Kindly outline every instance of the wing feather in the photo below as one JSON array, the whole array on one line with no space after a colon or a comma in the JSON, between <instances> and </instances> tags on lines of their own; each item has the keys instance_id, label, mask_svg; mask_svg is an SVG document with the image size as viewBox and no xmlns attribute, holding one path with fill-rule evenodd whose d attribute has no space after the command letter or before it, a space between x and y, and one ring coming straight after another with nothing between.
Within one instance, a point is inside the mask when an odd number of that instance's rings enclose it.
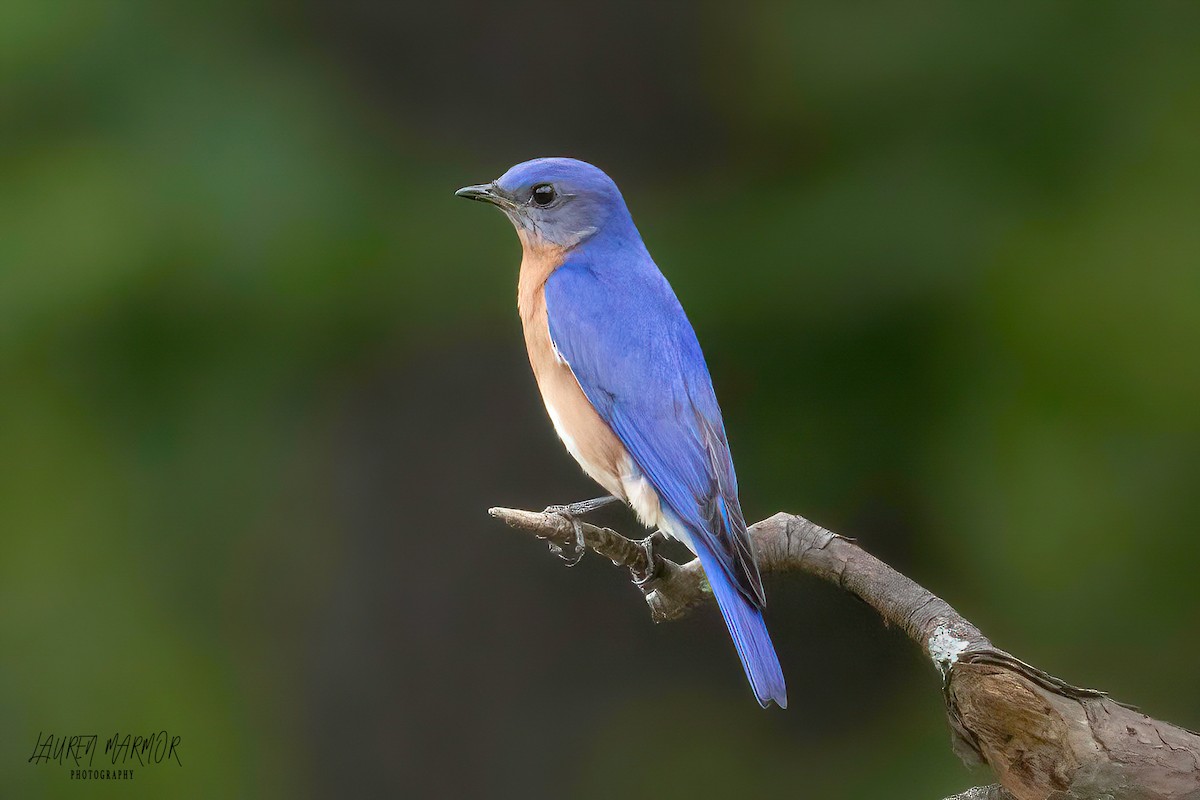
<instances>
[{"instance_id":1,"label":"wing feather","mask_svg":"<svg viewBox=\"0 0 1200 800\"><path fill-rule=\"evenodd\" d=\"M571 368L587 398L625 446L662 501L716 557L743 595L759 608L766 604L753 550L737 496L737 482L720 411L697 338L669 284L644 252L638 259L626 253L621 267L600 269L585 256L571 257L548 278L545 287L548 321L552 343Z\"/></svg>"}]
</instances>

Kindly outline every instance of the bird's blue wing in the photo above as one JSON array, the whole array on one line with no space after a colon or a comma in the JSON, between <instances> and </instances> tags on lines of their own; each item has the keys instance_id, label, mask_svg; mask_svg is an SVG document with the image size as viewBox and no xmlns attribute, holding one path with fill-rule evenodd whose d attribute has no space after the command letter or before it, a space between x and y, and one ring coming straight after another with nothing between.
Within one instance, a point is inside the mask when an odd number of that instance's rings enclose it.
<instances>
[{"instance_id":1,"label":"bird's blue wing","mask_svg":"<svg viewBox=\"0 0 1200 800\"><path fill-rule=\"evenodd\" d=\"M626 251L593 255L574 254L547 279L545 294L551 339L601 418L610 426L664 502L715 559L748 601L760 609L766 602L737 495L737 483L720 411L702 352L694 332L669 284L646 254ZM593 258L605 259L602 269Z\"/></svg>"}]
</instances>

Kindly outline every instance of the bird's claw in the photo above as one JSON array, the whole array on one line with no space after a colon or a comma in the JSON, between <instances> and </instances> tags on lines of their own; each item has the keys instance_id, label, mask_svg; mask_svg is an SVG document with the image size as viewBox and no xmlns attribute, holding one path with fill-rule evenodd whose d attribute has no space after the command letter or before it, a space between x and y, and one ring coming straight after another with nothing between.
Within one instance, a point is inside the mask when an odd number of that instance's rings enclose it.
<instances>
[{"instance_id":1,"label":"bird's claw","mask_svg":"<svg viewBox=\"0 0 1200 800\"><path fill-rule=\"evenodd\" d=\"M645 552L645 566L644 571L631 567L632 581L644 594L649 593L651 585L658 576L658 562L654 547L656 540L661 543L667 537L660 531L656 531L649 536L635 543Z\"/></svg>"},{"instance_id":2,"label":"bird's claw","mask_svg":"<svg viewBox=\"0 0 1200 800\"><path fill-rule=\"evenodd\" d=\"M565 548L553 541L548 541L548 547L551 552L561 558L569 568L579 563L586 551L586 547L582 525L569 506L550 505L542 513L549 514L555 514L563 518L571 524L575 537L573 550L568 553Z\"/></svg>"}]
</instances>

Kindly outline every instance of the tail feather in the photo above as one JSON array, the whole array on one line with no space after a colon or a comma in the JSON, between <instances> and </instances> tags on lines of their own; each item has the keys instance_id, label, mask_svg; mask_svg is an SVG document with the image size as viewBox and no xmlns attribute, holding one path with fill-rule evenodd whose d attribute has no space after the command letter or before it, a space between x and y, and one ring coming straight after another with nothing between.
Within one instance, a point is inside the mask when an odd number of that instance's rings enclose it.
<instances>
[{"instance_id":1,"label":"tail feather","mask_svg":"<svg viewBox=\"0 0 1200 800\"><path fill-rule=\"evenodd\" d=\"M760 609L747 600L720 564L716 556L698 541L697 553L753 690L760 705L765 708L773 701L783 708L787 707L786 688L784 678Z\"/></svg>"}]
</instances>

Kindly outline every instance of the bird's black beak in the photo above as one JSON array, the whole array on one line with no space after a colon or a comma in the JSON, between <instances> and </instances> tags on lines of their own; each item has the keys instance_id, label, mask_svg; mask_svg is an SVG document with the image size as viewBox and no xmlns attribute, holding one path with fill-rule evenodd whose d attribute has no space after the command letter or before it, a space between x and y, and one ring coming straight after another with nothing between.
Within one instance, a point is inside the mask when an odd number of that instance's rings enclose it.
<instances>
[{"instance_id":1,"label":"bird's black beak","mask_svg":"<svg viewBox=\"0 0 1200 800\"><path fill-rule=\"evenodd\" d=\"M467 186L459 189L455 193L456 196L478 201L488 202L497 205L501 205L507 201L504 196L493 183Z\"/></svg>"}]
</instances>

